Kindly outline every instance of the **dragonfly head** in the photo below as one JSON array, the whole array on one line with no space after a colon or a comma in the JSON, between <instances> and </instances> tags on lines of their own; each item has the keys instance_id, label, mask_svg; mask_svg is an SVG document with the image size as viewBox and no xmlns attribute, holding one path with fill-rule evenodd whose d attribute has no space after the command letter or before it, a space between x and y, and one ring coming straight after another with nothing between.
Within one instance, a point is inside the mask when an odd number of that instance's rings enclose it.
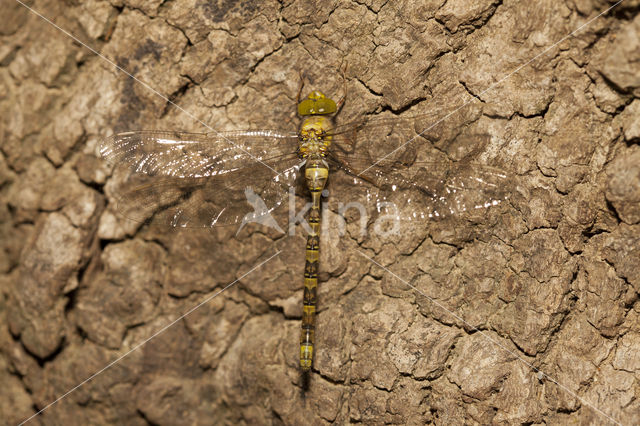
<instances>
[{"instance_id":1,"label":"dragonfly head","mask_svg":"<svg viewBox=\"0 0 640 426\"><path fill-rule=\"evenodd\" d=\"M312 91L307 97L298 104L298 114L302 116L317 115L324 115L334 113L337 111L337 105L333 100L327 97L321 91Z\"/></svg>"}]
</instances>

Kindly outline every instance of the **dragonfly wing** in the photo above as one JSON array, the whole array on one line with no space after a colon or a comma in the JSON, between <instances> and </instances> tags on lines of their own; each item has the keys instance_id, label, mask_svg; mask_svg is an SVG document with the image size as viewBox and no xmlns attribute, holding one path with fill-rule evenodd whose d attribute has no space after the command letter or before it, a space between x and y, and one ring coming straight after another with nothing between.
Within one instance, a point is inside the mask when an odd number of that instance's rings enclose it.
<instances>
[{"instance_id":1,"label":"dragonfly wing","mask_svg":"<svg viewBox=\"0 0 640 426\"><path fill-rule=\"evenodd\" d=\"M369 154L372 158L373 162L392 158L396 159L405 156L418 156L419 161L431 161L439 155L445 155L453 159L459 160L476 156L485 148L490 139L485 135L474 133L474 123L478 118L481 110L471 106L462 110L458 108L447 110L436 104L425 105L424 113L410 117L401 118L383 114L336 126L329 133L333 138L332 148L338 153L348 153L360 155Z\"/></svg>"},{"instance_id":2,"label":"dragonfly wing","mask_svg":"<svg viewBox=\"0 0 640 426\"><path fill-rule=\"evenodd\" d=\"M385 159L375 163L367 156L361 157L353 155L347 156L332 155L329 160L334 168L342 171L333 180L344 179L344 184L354 189L350 193L357 195L358 199L376 208L377 212L392 216L402 221L421 221L455 216L469 218L473 217L478 211L497 205L506 199L511 192L510 186L511 180L509 174L499 169L464 161L449 161L443 160L431 162L415 161L409 165L400 160Z\"/></svg>"},{"instance_id":3,"label":"dragonfly wing","mask_svg":"<svg viewBox=\"0 0 640 426\"><path fill-rule=\"evenodd\" d=\"M415 146L425 141L415 130L415 124L413 120L395 119L373 119L363 120L336 127L329 132L333 139L331 149L336 155L347 156L369 157L371 165L377 160L383 160L391 158L397 159L415 152Z\"/></svg>"},{"instance_id":4,"label":"dragonfly wing","mask_svg":"<svg viewBox=\"0 0 640 426\"><path fill-rule=\"evenodd\" d=\"M502 170L478 164L472 161L484 148L488 139L485 135L468 134L467 123L471 118L454 111L448 114L437 108L430 112L406 119L392 118L370 118L336 127L331 131L332 141L330 156L335 168L344 172L344 178L350 181L351 187L362 187L361 199L380 210L384 206L398 212L398 217L403 220L421 220L457 216L472 217L474 213L501 202L510 194L510 175ZM460 125L450 126L452 120ZM443 117L449 121L443 124Z\"/></svg>"},{"instance_id":5,"label":"dragonfly wing","mask_svg":"<svg viewBox=\"0 0 640 426\"><path fill-rule=\"evenodd\" d=\"M298 180L300 159L296 156L297 140L296 134L286 135L271 131L230 132L216 135L150 131L152 132L128 132L112 136L101 144L101 156L115 167L111 191L118 204L118 210L126 217L135 221L151 223L163 226L200 228L260 221L283 203L288 193L288 188Z\"/></svg>"},{"instance_id":6,"label":"dragonfly wing","mask_svg":"<svg viewBox=\"0 0 640 426\"><path fill-rule=\"evenodd\" d=\"M267 130L258 130L206 134L163 131L137 131L116 134L104 140L100 147L100 156L114 166L132 169L136 173L142 173L152 176L156 175L193 178L208 177L232 172L240 168L259 165L272 171L274 175L286 168L281 166L279 158L296 152L298 139L295 133L285 134Z\"/></svg>"}]
</instances>

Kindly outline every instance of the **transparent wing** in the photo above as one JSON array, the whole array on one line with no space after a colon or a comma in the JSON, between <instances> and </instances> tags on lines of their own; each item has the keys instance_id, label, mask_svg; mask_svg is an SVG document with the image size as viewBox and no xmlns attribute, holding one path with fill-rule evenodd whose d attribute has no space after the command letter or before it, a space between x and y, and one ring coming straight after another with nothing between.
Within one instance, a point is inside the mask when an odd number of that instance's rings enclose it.
<instances>
[{"instance_id":1,"label":"transparent wing","mask_svg":"<svg viewBox=\"0 0 640 426\"><path fill-rule=\"evenodd\" d=\"M229 173L246 167L259 165L268 169L275 175L285 169L278 159L284 155L295 154L297 147L297 137L296 133L284 134L269 130L258 130L203 134L163 131L136 131L116 134L104 140L100 147L100 154L106 161L114 165L131 168L137 173L142 173L152 176L156 175L193 178L208 177Z\"/></svg>"},{"instance_id":2,"label":"transparent wing","mask_svg":"<svg viewBox=\"0 0 640 426\"><path fill-rule=\"evenodd\" d=\"M333 139L332 149L337 154L355 154L359 156L370 156L373 161L384 159L403 159L403 156L417 156L418 161L430 161L430 157L444 155L457 159L476 154L485 146L486 138L476 134L468 134L471 125L478 118L476 113L469 108L447 112L437 108L432 111L408 118L383 118L371 117L334 127L328 133Z\"/></svg>"},{"instance_id":3,"label":"transparent wing","mask_svg":"<svg viewBox=\"0 0 640 426\"><path fill-rule=\"evenodd\" d=\"M111 191L117 201L119 211L129 219L163 226L200 228L260 221L283 203L287 196L289 187L298 180L300 159L296 156L297 136L293 134L284 134L268 131L243 131L214 134L199 134L157 131L142 131L117 134L105 140L100 147L100 154L108 162L114 165L114 177Z\"/></svg>"},{"instance_id":4,"label":"transparent wing","mask_svg":"<svg viewBox=\"0 0 640 426\"><path fill-rule=\"evenodd\" d=\"M510 175L502 170L464 161L414 162L411 166L391 160L383 160L374 165L370 161L354 156L346 157L330 156L329 161L333 169L341 171L332 175L332 184L348 187L350 200L345 201L357 201L374 208L378 214L382 214L404 221L422 221L453 216L470 219L478 215L479 211L499 204L507 199L512 190Z\"/></svg>"},{"instance_id":5,"label":"transparent wing","mask_svg":"<svg viewBox=\"0 0 640 426\"><path fill-rule=\"evenodd\" d=\"M498 204L507 198L512 191L512 175L504 170L479 164L474 162L485 147L488 140L487 135L467 134L462 131L439 125L441 112L404 119L379 119L363 120L334 128L331 132L333 139L329 160L334 168L344 173L335 175L333 181L343 180L342 184L350 186L350 194L378 211L405 221L424 220L454 216L468 218L475 217L482 210ZM448 123L455 127L462 127L459 123Z\"/></svg>"}]
</instances>

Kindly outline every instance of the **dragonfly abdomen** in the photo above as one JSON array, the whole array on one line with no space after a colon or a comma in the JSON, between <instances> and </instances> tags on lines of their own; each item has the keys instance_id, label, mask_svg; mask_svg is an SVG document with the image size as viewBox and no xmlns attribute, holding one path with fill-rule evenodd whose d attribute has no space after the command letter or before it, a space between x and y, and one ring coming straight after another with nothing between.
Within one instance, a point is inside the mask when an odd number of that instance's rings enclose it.
<instances>
[{"instance_id":1,"label":"dragonfly abdomen","mask_svg":"<svg viewBox=\"0 0 640 426\"><path fill-rule=\"evenodd\" d=\"M307 371L311 368L313 356L313 349L315 329L315 317L317 286L318 256L318 236L309 235L307 239L306 260L304 278L304 286L303 307L301 331L300 346L300 366L303 371Z\"/></svg>"},{"instance_id":2,"label":"dragonfly abdomen","mask_svg":"<svg viewBox=\"0 0 640 426\"><path fill-rule=\"evenodd\" d=\"M300 344L300 363L302 371L309 371L312 365L315 327L317 284L319 253L319 234L321 218L320 209L321 193L326 183L328 176L328 169L322 158L308 159L305 169L305 176L312 199L312 204L309 215L308 222L311 230L307 238L304 283L303 308Z\"/></svg>"}]
</instances>

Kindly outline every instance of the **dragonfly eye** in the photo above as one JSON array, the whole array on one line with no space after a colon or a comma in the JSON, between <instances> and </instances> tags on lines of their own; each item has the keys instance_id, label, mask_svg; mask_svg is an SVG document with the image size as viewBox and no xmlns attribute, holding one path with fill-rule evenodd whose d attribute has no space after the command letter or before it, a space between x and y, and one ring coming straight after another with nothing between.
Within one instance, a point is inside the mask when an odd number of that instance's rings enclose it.
<instances>
[{"instance_id":1,"label":"dragonfly eye","mask_svg":"<svg viewBox=\"0 0 640 426\"><path fill-rule=\"evenodd\" d=\"M328 98L322 93L318 91L312 91L307 98L300 102L298 106L298 114L302 116L317 115L323 115L335 113L337 110L337 105L332 99Z\"/></svg>"}]
</instances>

